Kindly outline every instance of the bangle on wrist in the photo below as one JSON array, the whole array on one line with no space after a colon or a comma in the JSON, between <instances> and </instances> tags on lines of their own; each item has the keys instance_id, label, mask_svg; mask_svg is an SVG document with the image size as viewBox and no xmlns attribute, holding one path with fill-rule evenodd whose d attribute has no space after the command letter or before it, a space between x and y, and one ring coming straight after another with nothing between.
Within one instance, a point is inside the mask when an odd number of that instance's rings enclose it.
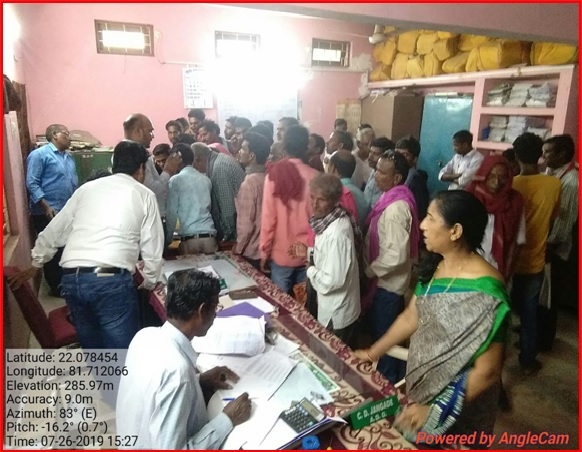
<instances>
[{"instance_id":1,"label":"bangle on wrist","mask_svg":"<svg viewBox=\"0 0 582 452\"><path fill-rule=\"evenodd\" d=\"M371 356L368 350L365 351L365 352L370 362L374 362L375 361Z\"/></svg>"}]
</instances>

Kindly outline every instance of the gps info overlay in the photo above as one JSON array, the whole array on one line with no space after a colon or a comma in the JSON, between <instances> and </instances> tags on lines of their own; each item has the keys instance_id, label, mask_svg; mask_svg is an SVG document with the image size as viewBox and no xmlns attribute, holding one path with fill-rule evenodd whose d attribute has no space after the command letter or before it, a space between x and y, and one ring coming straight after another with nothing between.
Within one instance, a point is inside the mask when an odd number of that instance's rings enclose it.
<instances>
[{"instance_id":1,"label":"gps info overlay","mask_svg":"<svg viewBox=\"0 0 582 452\"><path fill-rule=\"evenodd\" d=\"M108 448L132 447L138 437L119 437L115 431L115 403L120 377L127 374L125 363L126 350L97 350L63 349L53 350L14 349L5 351L4 399L5 409L4 446L8 448Z\"/></svg>"}]
</instances>

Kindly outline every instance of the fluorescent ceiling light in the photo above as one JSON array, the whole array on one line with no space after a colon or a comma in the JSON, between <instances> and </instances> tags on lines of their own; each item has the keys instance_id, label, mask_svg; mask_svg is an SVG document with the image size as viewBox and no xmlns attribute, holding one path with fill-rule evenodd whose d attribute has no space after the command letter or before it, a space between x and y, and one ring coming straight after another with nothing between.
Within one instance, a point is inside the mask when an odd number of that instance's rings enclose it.
<instances>
[{"instance_id":1,"label":"fluorescent ceiling light","mask_svg":"<svg viewBox=\"0 0 582 452\"><path fill-rule=\"evenodd\" d=\"M313 60L320 61L324 61L341 62L341 51L339 50L324 49L318 48L313 48Z\"/></svg>"},{"instance_id":2,"label":"fluorescent ceiling light","mask_svg":"<svg viewBox=\"0 0 582 452\"><path fill-rule=\"evenodd\" d=\"M144 50L145 46L144 33L139 32L115 31L111 30L102 30L103 47Z\"/></svg>"}]
</instances>

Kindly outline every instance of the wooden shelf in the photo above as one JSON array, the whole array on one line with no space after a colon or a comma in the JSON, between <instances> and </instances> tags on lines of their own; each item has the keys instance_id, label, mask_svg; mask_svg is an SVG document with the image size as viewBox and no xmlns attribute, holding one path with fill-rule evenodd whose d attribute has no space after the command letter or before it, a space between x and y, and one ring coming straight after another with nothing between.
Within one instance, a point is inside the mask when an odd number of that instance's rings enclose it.
<instances>
[{"instance_id":1,"label":"wooden shelf","mask_svg":"<svg viewBox=\"0 0 582 452\"><path fill-rule=\"evenodd\" d=\"M475 144L475 148L480 149L487 149L503 151L507 149L512 147L512 143L506 142L484 141L476 141Z\"/></svg>"},{"instance_id":2,"label":"wooden shelf","mask_svg":"<svg viewBox=\"0 0 582 452\"><path fill-rule=\"evenodd\" d=\"M538 66L518 67L488 71L464 73L444 74L431 77L413 79L391 80L375 82L368 82L367 86L369 90L378 89L391 89L407 87L416 87L421 88L426 87L443 85L474 84L477 80L490 79L507 79L517 81L521 79L539 78L540 79L559 77L562 72L567 71L573 71L577 65L562 65L560 66Z\"/></svg>"},{"instance_id":3,"label":"wooden shelf","mask_svg":"<svg viewBox=\"0 0 582 452\"><path fill-rule=\"evenodd\" d=\"M555 108L496 106L486 106L487 94L491 88L501 81L511 83L519 80L509 77L501 78L497 75L505 74L504 70L484 78L476 79L471 118L469 129L475 138L482 136L483 129L489 123L491 116L497 115L502 116L520 116L534 118L540 118L550 130L551 135L568 133L577 138L578 133L578 118L577 113L578 93L577 66L557 66L552 69L539 67L535 70L526 68L521 72L522 80L527 76L527 81L536 84L549 83L556 88ZM484 140L476 140L475 145L478 149L501 151L511 147L512 143L504 142L496 142Z\"/></svg>"},{"instance_id":4,"label":"wooden shelf","mask_svg":"<svg viewBox=\"0 0 582 452\"><path fill-rule=\"evenodd\" d=\"M554 116L555 112L555 108L547 108L525 107L493 107L483 106L480 110L481 115L500 115L523 116Z\"/></svg>"}]
</instances>

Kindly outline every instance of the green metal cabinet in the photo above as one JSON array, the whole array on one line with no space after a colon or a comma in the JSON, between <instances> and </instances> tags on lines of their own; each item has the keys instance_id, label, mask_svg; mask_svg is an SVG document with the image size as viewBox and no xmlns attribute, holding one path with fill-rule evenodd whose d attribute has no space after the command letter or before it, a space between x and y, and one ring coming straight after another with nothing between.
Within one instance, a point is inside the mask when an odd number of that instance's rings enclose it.
<instances>
[{"instance_id":1,"label":"green metal cabinet","mask_svg":"<svg viewBox=\"0 0 582 452\"><path fill-rule=\"evenodd\" d=\"M71 155L73 156L76 166L79 182L79 186L84 183L94 170L107 170L111 171L113 151L96 151L92 150L90 151L71 151Z\"/></svg>"}]
</instances>

